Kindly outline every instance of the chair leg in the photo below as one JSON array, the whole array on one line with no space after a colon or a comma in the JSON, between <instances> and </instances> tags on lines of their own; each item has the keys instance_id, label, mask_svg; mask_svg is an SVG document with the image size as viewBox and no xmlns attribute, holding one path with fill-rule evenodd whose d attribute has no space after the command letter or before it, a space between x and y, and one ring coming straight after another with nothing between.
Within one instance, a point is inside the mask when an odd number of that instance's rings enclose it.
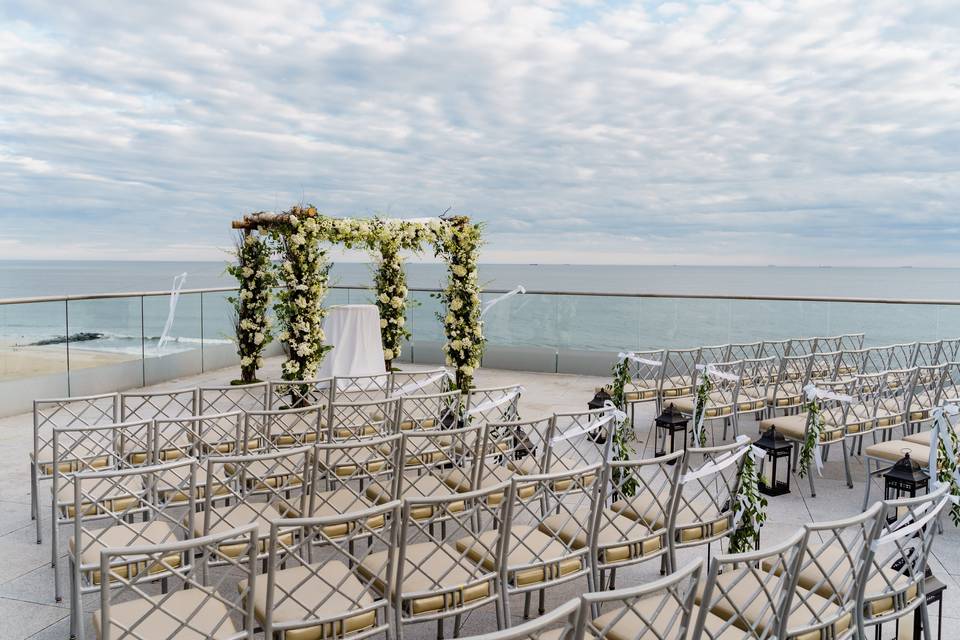
<instances>
[{"instance_id":1,"label":"chair leg","mask_svg":"<svg viewBox=\"0 0 960 640\"><path fill-rule=\"evenodd\" d=\"M38 477L38 471L36 463L31 462L31 505L32 513L36 522L36 538L37 544L42 544L42 520L40 516Z\"/></svg>"},{"instance_id":2,"label":"chair leg","mask_svg":"<svg viewBox=\"0 0 960 640\"><path fill-rule=\"evenodd\" d=\"M444 621L442 618L437 620L436 631L436 640L443 640L444 632Z\"/></svg>"},{"instance_id":3,"label":"chair leg","mask_svg":"<svg viewBox=\"0 0 960 640\"><path fill-rule=\"evenodd\" d=\"M849 456L845 440L841 440L840 444L842 449L844 461L844 467L847 484L848 488L853 489L853 482L849 464Z\"/></svg>"},{"instance_id":4,"label":"chair leg","mask_svg":"<svg viewBox=\"0 0 960 640\"><path fill-rule=\"evenodd\" d=\"M866 510L869 502L870 491L872 482L871 471L870 472L871 462L871 458L865 458L866 469L866 473L864 497L862 507L863 510Z\"/></svg>"},{"instance_id":5,"label":"chair leg","mask_svg":"<svg viewBox=\"0 0 960 640\"><path fill-rule=\"evenodd\" d=\"M523 616L524 620L529 619L529 613L530 609L531 599L532 592L528 591L524 595L524 612Z\"/></svg>"},{"instance_id":6,"label":"chair leg","mask_svg":"<svg viewBox=\"0 0 960 640\"><path fill-rule=\"evenodd\" d=\"M806 473L808 480L811 493L811 497L816 497L816 492L815 488L813 475L814 475L812 467L815 466L809 463L807 463Z\"/></svg>"},{"instance_id":7,"label":"chair leg","mask_svg":"<svg viewBox=\"0 0 960 640\"><path fill-rule=\"evenodd\" d=\"M924 601L919 605L920 611L922 628L924 640L932 640L932 635L930 627L929 613L926 601Z\"/></svg>"},{"instance_id":8,"label":"chair leg","mask_svg":"<svg viewBox=\"0 0 960 640\"><path fill-rule=\"evenodd\" d=\"M544 615L545 611L545 589L540 589L539 593L539 597L538 608L539 615Z\"/></svg>"}]
</instances>

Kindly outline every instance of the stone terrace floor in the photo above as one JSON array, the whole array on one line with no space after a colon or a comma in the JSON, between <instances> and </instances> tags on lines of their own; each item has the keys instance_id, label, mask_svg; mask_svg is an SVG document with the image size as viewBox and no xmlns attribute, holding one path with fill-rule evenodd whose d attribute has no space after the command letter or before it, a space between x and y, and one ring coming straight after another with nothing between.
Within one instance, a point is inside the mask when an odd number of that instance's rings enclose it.
<instances>
[{"instance_id":1,"label":"stone terrace floor","mask_svg":"<svg viewBox=\"0 0 960 640\"><path fill-rule=\"evenodd\" d=\"M44 522L44 543L37 546L29 509L28 452L31 446L31 415L23 415L0 419L0 600L0 640L17 640L26 638L61 639L69 637L68 562L64 556L61 562L65 598L63 603L55 603L49 544L49 482L41 484L41 511ZM846 488L839 452L834 452L824 469L824 477L816 479L818 495L811 498L806 479L792 478L792 494L769 499L768 522L762 532L762 541L775 541L795 532L801 523L836 519L860 512L865 469L859 458L853 458L854 490ZM480 386L522 384L525 388L520 407L522 418L531 418L557 411L584 410L596 387L606 383L607 379L586 376L546 374L484 369L478 372L477 381ZM943 608L943 638L960 638L960 532L945 520L943 536L937 538L931 560L932 572L948 585ZM170 381L150 388L160 390L202 385L225 384L238 373L232 368ZM640 405L637 412L638 456L653 454L652 405ZM466 619L462 635L470 635L496 629L492 606L474 613ZM651 562L618 574L617 585L621 587L658 577L659 562ZM547 592L547 609L584 591L587 585L575 581ZM435 638L436 628L432 622L405 628L405 636L412 638ZM88 614L98 607L98 593L84 597L86 638L94 638ZM279 378L280 358L271 358L263 374L264 379ZM694 557L706 555L705 547L680 553L678 561L681 566ZM522 599L518 598L511 605L515 624L521 620ZM752 421L741 423L741 432L754 435L757 429ZM63 557L69 532L64 528L61 536ZM882 494L882 485L875 480L874 497ZM931 609L931 619L936 626L937 606ZM884 637L893 637L892 625L887 626ZM403 364L408 369L421 368ZM450 622L446 634L451 635Z\"/></svg>"}]
</instances>

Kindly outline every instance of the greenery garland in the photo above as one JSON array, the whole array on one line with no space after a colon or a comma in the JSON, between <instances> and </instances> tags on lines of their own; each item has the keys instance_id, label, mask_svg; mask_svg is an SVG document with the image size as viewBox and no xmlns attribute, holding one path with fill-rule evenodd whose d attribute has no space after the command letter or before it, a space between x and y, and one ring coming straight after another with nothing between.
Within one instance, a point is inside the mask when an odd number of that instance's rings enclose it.
<instances>
[{"instance_id":1,"label":"greenery garland","mask_svg":"<svg viewBox=\"0 0 960 640\"><path fill-rule=\"evenodd\" d=\"M392 367L392 361L400 356L403 340L410 338L411 333L405 326L407 308L409 303L407 298L408 288L402 258L399 251L399 243L390 239L379 243L374 280L376 294L375 303L379 310L381 338L385 365L388 372Z\"/></svg>"},{"instance_id":2,"label":"greenery garland","mask_svg":"<svg viewBox=\"0 0 960 640\"><path fill-rule=\"evenodd\" d=\"M445 307L445 314L437 314L444 327L447 340L443 347L447 365L455 368L455 387L465 393L472 387L473 375L481 360L484 346L484 340L480 315L480 293L477 275L477 264L481 239L481 225L472 223L466 216L457 216L445 220L445 224L435 227L436 237L436 256L444 258L449 266L447 287L437 295Z\"/></svg>"},{"instance_id":3,"label":"greenery garland","mask_svg":"<svg viewBox=\"0 0 960 640\"><path fill-rule=\"evenodd\" d=\"M741 553L752 550L759 545L760 535L760 530L767 518L765 510L768 503L760 492L762 480L759 476L752 452L748 450L741 470L740 481L734 501L733 509L735 514L740 514L740 520L736 524L736 528L730 538L729 547L729 553Z\"/></svg>"},{"instance_id":4,"label":"greenery garland","mask_svg":"<svg viewBox=\"0 0 960 640\"><path fill-rule=\"evenodd\" d=\"M960 498L960 480L957 461L949 458L947 450L943 440L944 433L949 434L954 452L960 451L960 441L956 432L950 426L949 421L944 420L944 424L941 428L941 435L937 443L937 479L939 483L950 485L950 494ZM954 503L949 512L951 520L956 527L960 527L960 503Z\"/></svg>"},{"instance_id":5,"label":"greenery garland","mask_svg":"<svg viewBox=\"0 0 960 640\"><path fill-rule=\"evenodd\" d=\"M275 309L281 331L278 337L287 349L287 359L282 368L282 377L286 380L301 380L314 378L325 353L331 348L323 343L325 338L322 325L327 309L321 304L328 291L329 264L326 252L318 246L323 235L316 208L310 206L304 207L294 206L284 223L270 227L271 236L277 244L282 260L278 267L278 280L284 286L279 290Z\"/></svg>"},{"instance_id":6,"label":"greenery garland","mask_svg":"<svg viewBox=\"0 0 960 640\"><path fill-rule=\"evenodd\" d=\"M798 464L798 474L801 478L805 477L812 462L816 448L820 441L824 427L824 423L820 405L817 398L815 397L803 404L803 410L809 412L809 427L805 433L805 437L800 450Z\"/></svg>"},{"instance_id":7,"label":"greenery garland","mask_svg":"<svg viewBox=\"0 0 960 640\"><path fill-rule=\"evenodd\" d=\"M233 254L237 261L227 265L226 271L239 281L239 295L227 297L235 312L234 321L237 350L240 360L241 376L237 383L246 384L257 382L256 372L263 364L262 351L272 340L270 329L270 319L267 314L272 290L276 283L276 278L270 259L270 249L268 245L252 233L238 235Z\"/></svg>"},{"instance_id":8,"label":"greenery garland","mask_svg":"<svg viewBox=\"0 0 960 640\"><path fill-rule=\"evenodd\" d=\"M694 434L699 427L698 443L700 447L705 447L707 441L705 428L701 428L701 416L705 413L710 394L713 385L705 368L696 389L695 411L692 419L694 427ZM693 437L693 432L690 437Z\"/></svg>"},{"instance_id":9,"label":"greenery garland","mask_svg":"<svg viewBox=\"0 0 960 640\"><path fill-rule=\"evenodd\" d=\"M618 410L626 414L625 388L631 380L628 358L619 358L614 364L612 369L613 377L611 388L611 400ZM625 417L613 432L613 458L618 461L629 460L634 451L632 443L637 439L629 417ZM614 482L622 496L631 497L635 495L637 486L636 479L630 471L626 471L621 467L614 467ZM623 477L624 473L630 474L628 478Z\"/></svg>"}]
</instances>

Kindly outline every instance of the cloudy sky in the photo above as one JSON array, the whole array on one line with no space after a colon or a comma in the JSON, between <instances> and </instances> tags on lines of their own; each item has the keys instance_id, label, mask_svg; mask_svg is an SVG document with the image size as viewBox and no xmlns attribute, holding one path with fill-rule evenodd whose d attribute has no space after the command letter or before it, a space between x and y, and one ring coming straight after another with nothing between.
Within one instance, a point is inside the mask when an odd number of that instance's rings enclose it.
<instances>
[{"instance_id":1,"label":"cloudy sky","mask_svg":"<svg viewBox=\"0 0 960 640\"><path fill-rule=\"evenodd\" d=\"M293 1L118 3L5 0L0 11L0 256L10 258L219 259L230 241L229 220L247 211L280 209L304 200L333 215L427 216L452 208L488 223L485 261L602 263L960 265L960 24L955 1L611 2L544 0L537 2Z\"/></svg>"}]
</instances>

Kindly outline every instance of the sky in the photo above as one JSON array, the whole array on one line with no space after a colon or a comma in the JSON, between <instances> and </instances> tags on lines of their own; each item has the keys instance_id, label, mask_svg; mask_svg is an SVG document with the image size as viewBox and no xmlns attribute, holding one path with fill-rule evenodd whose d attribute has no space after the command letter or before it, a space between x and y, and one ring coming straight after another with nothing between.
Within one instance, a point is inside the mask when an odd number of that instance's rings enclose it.
<instances>
[{"instance_id":1,"label":"sky","mask_svg":"<svg viewBox=\"0 0 960 640\"><path fill-rule=\"evenodd\" d=\"M436 216L448 209L485 222L484 262L559 263L960 266L960 21L954 1L610 2L543 0L535 2L407 1L57 2L3 0L0 9L0 255L9 259L220 259L232 240L229 221L245 213L311 202L329 216Z\"/></svg>"}]
</instances>

